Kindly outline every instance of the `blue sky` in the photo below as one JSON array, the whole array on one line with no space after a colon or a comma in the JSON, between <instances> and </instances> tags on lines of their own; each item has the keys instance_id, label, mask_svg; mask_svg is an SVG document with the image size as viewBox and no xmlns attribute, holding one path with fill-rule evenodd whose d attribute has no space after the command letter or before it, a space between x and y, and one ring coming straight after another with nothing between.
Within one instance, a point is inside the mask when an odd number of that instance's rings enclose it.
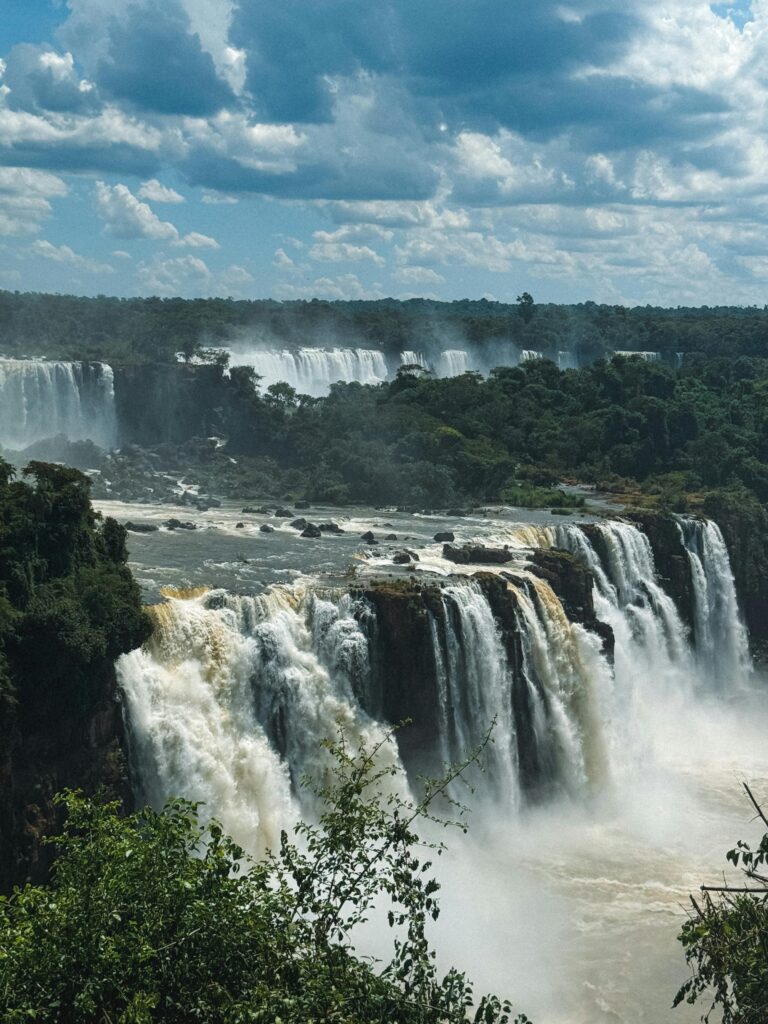
<instances>
[{"instance_id":1,"label":"blue sky","mask_svg":"<svg viewBox=\"0 0 768 1024\"><path fill-rule=\"evenodd\" d=\"M710 4L687 0L290 0L29 0L4 4L0 40L0 287L96 294L299 298L492 297L507 302L526 289L538 300L675 304L765 304L768 289L768 0Z\"/></svg>"}]
</instances>

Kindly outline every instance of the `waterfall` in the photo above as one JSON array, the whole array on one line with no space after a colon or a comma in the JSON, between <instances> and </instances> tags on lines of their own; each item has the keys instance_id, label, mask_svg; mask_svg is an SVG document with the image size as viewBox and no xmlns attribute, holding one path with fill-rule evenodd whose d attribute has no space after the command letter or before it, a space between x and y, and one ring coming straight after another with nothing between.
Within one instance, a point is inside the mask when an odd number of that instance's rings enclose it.
<instances>
[{"instance_id":1,"label":"waterfall","mask_svg":"<svg viewBox=\"0 0 768 1024\"><path fill-rule=\"evenodd\" d=\"M560 370L574 369L578 369L578 359L573 351L565 350L567 351L558 351L557 356L557 364Z\"/></svg>"},{"instance_id":2,"label":"waterfall","mask_svg":"<svg viewBox=\"0 0 768 1024\"><path fill-rule=\"evenodd\" d=\"M378 350L359 348L322 348L302 347L295 350L258 348L231 352L232 365L249 365L261 376L263 388L281 381L288 383L300 393L316 396L325 394L332 383L339 381L357 382L363 384L377 384L387 380L388 372L385 356Z\"/></svg>"},{"instance_id":3,"label":"waterfall","mask_svg":"<svg viewBox=\"0 0 768 1024\"><path fill-rule=\"evenodd\" d=\"M166 603L151 608L156 630L146 647L118 659L118 678L124 703L133 777L138 780L142 797L158 807L170 796L182 796L205 804L204 813L215 815L234 838L254 855L278 844L280 831L296 818L301 808L312 813L312 794L301 786L305 775L318 787L330 781L331 759L321 741L338 737L340 729L352 750L362 743L368 750L378 746L381 764L397 765L397 749L384 728L364 712L353 691L366 688L368 642L354 619L350 599L332 601L300 591L278 587L262 597L238 597L219 591L168 592Z\"/></svg>"},{"instance_id":4,"label":"waterfall","mask_svg":"<svg viewBox=\"0 0 768 1024\"><path fill-rule=\"evenodd\" d=\"M545 358L544 354L537 350L531 350L523 349L520 353L520 363L531 361L540 360Z\"/></svg>"},{"instance_id":5,"label":"waterfall","mask_svg":"<svg viewBox=\"0 0 768 1024\"><path fill-rule=\"evenodd\" d=\"M400 353L400 365L417 365L425 369L429 369L429 363L425 356L420 352L413 350L405 350Z\"/></svg>"},{"instance_id":6,"label":"waterfall","mask_svg":"<svg viewBox=\"0 0 768 1024\"><path fill-rule=\"evenodd\" d=\"M72 440L90 439L103 447L110 447L115 443L116 427L113 372L108 364L31 360L0 359L0 444L10 448L21 449L39 440L61 434Z\"/></svg>"},{"instance_id":7,"label":"waterfall","mask_svg":"<svg viewBox=\"0 0 768 1024\"><path fill-rule=\"evenodd\" d=\"M642 351L616 350L611 355L627 358L634 358L642 361L651 362L656 362L660 361L662 357L660 352L654 351Z\"/></svg>"},{"instance_id":8,"label":"waterfall","mask_svg":"<svg viewBox=\"0 0 768 1024\"><path fill-rule=\"evenodd\" d=\"M751 673L751 666L746 629L740 617L734 580L726 545L719 527L713 521L678 517L678 526L691 568L694 610L694 634L699 671L716 689L731 689L745 682Z\"/></svg>"},{"instance_id":9,"label":"waterfall","mask_svg":"<svg viewBox=\"0 0 768 1024\"><path fill-rule=\"evenodd\" d=\"M520 642L520 658L509 658L497 620L480 584L470 580L446 587L442 593L443 615L429 615L438 687L440 752L444 762L456 762L474 748L495 720L492 741L484 753L486 778L482 783L483 797L499 808L515 808L523 802L559 792L582 794L605 773L606 765L595 691L610 676L594 637L569 622L559 600L547 584L533 577L509 583L516 609L516 632Z\"/></svg>"},{"instance_id":10,"label":"waterfall","mask_svg":"<svg viewBox=\"0 0 768 1024\"><path fill-rule=\"evenodd\" d=\"M470 354L465 350L453 349L449 349L441 352L438 358L436 366L439 377L451 377L460 375L474 368L470 361Z\"/></svg>"}]
</instances>

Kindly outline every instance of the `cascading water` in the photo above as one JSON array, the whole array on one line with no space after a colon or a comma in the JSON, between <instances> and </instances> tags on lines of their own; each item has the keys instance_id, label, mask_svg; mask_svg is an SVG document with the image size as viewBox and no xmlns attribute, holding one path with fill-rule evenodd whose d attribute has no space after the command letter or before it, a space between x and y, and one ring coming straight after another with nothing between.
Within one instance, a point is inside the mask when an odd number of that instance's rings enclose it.
<instances>
[{"instance_id":1,"label":"cascading water","mask_svg":"<svg viewBox=\"0 0 768 1024\"><path fill-rule=\"evenodd\" d=\"M499 810L555 793L583 794L606 770L595 690L608 681L607 665L599 652L597 639L568 621L561 604L547 583L538 579L521 577L506 584L514 596L516 632L520 642L519 657L509 656L491 606L479 583L469 580L442 589L442 616L429 615L437 682L440 753L444 762L456 762L468 754L482 739L493 721L493 740L484 753L486 776L482 796Z\"/></svg>"},{"instance_id":2,"label":"cascading water","mask_svg":"<svg viewBox=\"0 0 768 1024\"><path fill-rule=\"evenodd\" d=\"M101 363L82 363L35 360L0 359L0 444L10 448L23 448L39 440L61 434L72 440L89 439L108 449L115 443L116 427L113 372L109 365Z\"/></svg>"},{"instance_id":3,"label":"cascading water","mask_svg":"<svg viewBox=\"0 0 768 1024\"><path fill-rule=\"evenodd\" d=\"M359 348L323 348L301 347L296 350L263 348L247 350L235 350L231 354L232 365L250 365L262 379L261 383L265 387L278 382L287 382L300 393L316 396L325 394L332 383L339 381L357 382L363 384L377 384L387 380L389 373L384 355L378 350Z\"/></svg>"},{"instance_id":4,"label":"cascading water","mask_svg":"<svg viewBox=\"0 0 768 1024\"><path fill-rule=\"evenodd\" d=\"M420 352L412 350L405 350L400 353L400 365L420 366L426 369L429 367L428 359Z\"/></svg>"},{"instance_id":5,"label":"cascading water","mask_svg":"<svg viewBox=\"0 0 768 1024\"><path fill-rule=\"evenodd\" d=\"M694 636L698 669L713 687L724 690L737 688L748 680L751 670L747 633L739 614L735 584L726 545L719 527L713 521L679 517L678 526L690 562L694 604Z\"/></svg>"},{"instance_id":6,"label":"cascading water","mask_svg":"<svg viewBox=\"0 0 768 1024\"><path fill-rule=\"evenodd\" d=\"M367 642L355 620L349 599L333 601L278 587L264 597L236 597L220 591L167 594L167 603L151 608L156 628L149 645L118 660L118 677L124 701L133 774L145 798L158 807L172 794L200 801L248 851L257 855L277 843L280 831L297 818L299 805L312 810L311 794L300 787L305 775L317 786L329 780L330 759L321 741L336 738L340 730L352 749L362 744L368 749L378 746L380 763L396 765L396 744L363 710L353 691L365 689L367 676Z\"/></svg>"},{"instance_id":7,"label":"cascading water","mask_svg":"<svg viewBox=\"0 0 768 1024\"><path fill-rule=\"evenodd\" d=\"M465 350L453 349L449 349L441 352L437 360L436 365L437 372L440 377L451 377L460 375L475 368L471 362L470 354Z\"/></svg>"}]
</instances>

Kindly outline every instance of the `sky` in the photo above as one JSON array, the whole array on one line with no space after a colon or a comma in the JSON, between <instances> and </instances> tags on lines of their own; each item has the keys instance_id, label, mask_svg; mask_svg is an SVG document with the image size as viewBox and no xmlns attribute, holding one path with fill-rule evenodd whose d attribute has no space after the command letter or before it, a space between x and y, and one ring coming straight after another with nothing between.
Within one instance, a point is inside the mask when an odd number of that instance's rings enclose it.
<instances>
[{"instance_id":1,"label":"sky","mask_svg":"<svg viewBox=\"0 0 768 1024\"><path fill-rule=\"evenodd\" d=\"M541 301L669 305L766 304L768 285L768 0L710 4L693 0L72 0L2 0L0 23L0 288L85 294L353 299L424 296L448 300L469 297L513 301L524 289Z\"/></svg>"}]
</instances>

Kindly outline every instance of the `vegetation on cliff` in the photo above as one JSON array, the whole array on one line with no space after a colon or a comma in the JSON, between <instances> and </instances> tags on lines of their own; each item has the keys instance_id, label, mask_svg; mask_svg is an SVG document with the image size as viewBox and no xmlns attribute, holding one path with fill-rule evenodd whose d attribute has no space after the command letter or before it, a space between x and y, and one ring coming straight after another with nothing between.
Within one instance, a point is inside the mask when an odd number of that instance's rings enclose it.
<instances>
[{"instance_id":1,"label":"vegetation on cliff","mask_svg":"<svg viewBox=\"0 0 768 1024\"><path fill-rule=\"evenodd\" d=\"M116 703L115 657L139 645L149 634L149 625L141 607L139 591L126 564L125 531L113 520L100 518L91 508L88 479L75 469L31 462L23 480L15 480L12 468L0 460L0 822L0 892L25 873L39 854L39 836L52 821L51 793L65 785L108 786L116 781L115 757L119 755L120 718Z\"/></svg>"},{"instance_id":2,"label":"vegetation on cliff","mask_svg":"<svg viewBox=\"0 0 768 1024\"><path fill-rule=\"evenodd\" d=\"M283 835L280 849L256 864L249 861L215 821L201 826L194 805L173 800L160 815L149 809L121 818L116 804L103 806L71 794L65 797L68 817L50 884L27 887L0 903L0 1015L6 1024L122 1021L134 1024L186 1024L193 1019L215 1024L335 1022L339 1024L396 1021L406 1024L507 1024L511 1008L494 996L483 998L472 1012L472 987L455 969L440 977L425 931L438 914L437 889L415 828L460 768L432 787L417 806L391 796L393 768L376 768L374 751L348 751L342 743L329 746L337 761L334 783L321 793L326 805L317 826L299 825L297 843ZM355 953L356 926L380 914L392 930L392 958L380 964Z\"/></svg>"}]
</instances>

